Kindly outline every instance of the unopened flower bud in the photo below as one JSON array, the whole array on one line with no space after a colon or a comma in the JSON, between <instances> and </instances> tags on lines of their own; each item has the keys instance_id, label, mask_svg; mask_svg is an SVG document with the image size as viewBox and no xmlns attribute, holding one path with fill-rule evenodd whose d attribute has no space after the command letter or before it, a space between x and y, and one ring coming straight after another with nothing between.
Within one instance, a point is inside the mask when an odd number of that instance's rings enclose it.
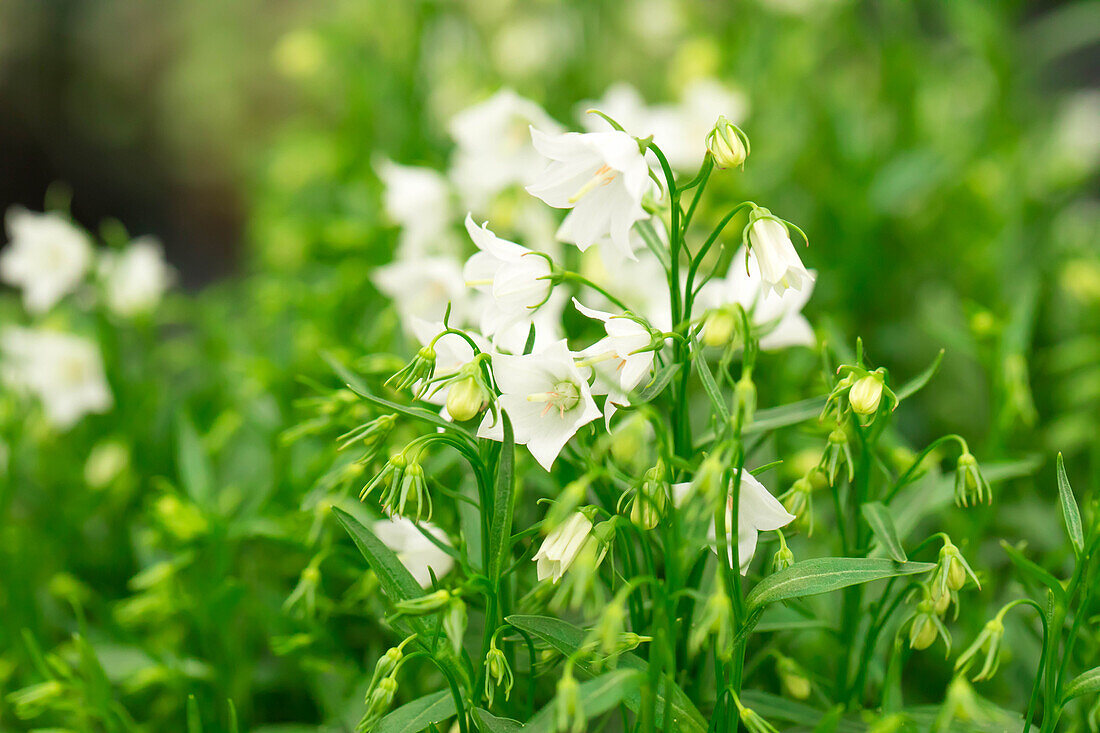
<instances>
[{"instance_id":1,"label":"unopened flower bud","mask_svg":"<svg viewBox=\"0 0 1100 733\"><path fill-rule=\"evenodd\" d=\"M1010 606L1006 606L994 618L987 622L982 631L975 640L959 657L955 665L955 670L963 670L968 668L979 653L984 653L983 664L979 672L971 679L976 682L991 679L999 668L1001 645L1005 630L1003 623L1004 614Z\"/></svg>"},{"instance_id":2,"label":"unopened flower bud","mask_svg":"<svg viewBox=\"0 0 1100 733\"><path fill-rule=\"evenodd\" d=\"M737 334L739 320L736 315L728 308L713 309L705 316L701 340L705 346L720 347L731 344Z\"/></svg>"},{"instance_id":3,"label":"unopened flower bud","mask_svg":"<svg viewBox=\"0 0 1100 733\"><path fill-rule=\"evenodd\" d=\"M495 636L491 641L490 647L485 660L486 669L485 692L490 705L492 704L496 688L502 686L504 690L505 700L508 701L514 681L514 677L505 655L496 645Z\"/></svg>"},{"instance_id":4,"label":"unopened flower bud","mask_svg":"<svg viewBox=\"0 0 1100 733\"><path fill-rule=\"evenodd\" d=\"M875 375L868 375L857 380L850 390L848 398L853 411L860 415L867 416L875 414L879 407L883 392L883 383L880 378Z\"/></svg>"},{"instance_id":5,"label":"unopened flower bud","mask_svg":"<svg viewBox=\"0 0 1100 733\"><path fill-rule=\"evenodd\" d=\"M631 510L631 521L644 529L652 529L658 525L664 513L667 497L669 490L665 466L663 460L659 460L655 466L646 471L642 484L636 493Z\"/></svg>"},{"instance_id":6,"label":"unopened flower bud","mask_svg":"<svg viewBox=\"0 0 1100 733\"><path fill-rule=\"evenodd\" d=\"M917 610L912 620L909 633L910 647L916 650L924 650L931 646L938 636L942 636L949 654L951 644L950 635L943 623L935 612L933 602L929 597L918 604Z\"/></svg>"},{"instance_id":7,"label":"unopened flower bud","mask_svg":"<svg viewBox=\"0 0 1100 733\"><path fill-rule=\"evenodd\" d=\"M739 715L741 722L749 733L778 733L777 729L753 710L743 705L736 695L734 695L734 701L738 709Z\"/></svg>"},{"instance_id":8,"label":"unopened flower bud","mask_svg":"<svg viewBox=\"0 0 1100 733\"><path fill-rule=\"evenodd\" d=\"M715 636L715 647L720 659L727 660L732 656L734 635L732 615L733 611L731 602L725 590L722 578L717 577L715 587L706 602L698 622L691 630L688 641L688 647L693 653L699 650L706 639L710 636Z\"/></svg>"},{"instance_id":9,"label":"unopened flower bud","mask_svg":"<svg viewBox=\"0 0 1100 733\"><path fill-rule=\"evenodd\" d=\"M357 733L369 733L390 708L398 688L396 679L392 677L385 677L374 687L366 697L366 712L356 728Z\"/></svg>"},{"instance_id":10,"label":"unopened flower bud","mask_svg":"<svg viewBox=\"0 0 1100 733\"><path fill-rule=\"evenodd\" d=\"M724 116L720 116L706 139L706 147L714 159L716 167L723 169L743 166L749 154L750 148L747 136L735 125Z\"/></svg>"},{"instance_id":11,"label":"unopened flower bud","mask_svg":"<svg viewBox=\"0 0 1100 733\"><path fill-rule=\"evenodd\" d=\"M956 470L955 489L955 501L958 506L967 507L972 504L985 503L992 503L992 490L981 472L976 458L966 450L958 459Z\"/></svg>"},{"instance_id":12,"label":"unopened flower bud","mask_svg":"<svg viewBox=\"0 0 1100 733\"><path fill-rule=\"evenodd\" d=\"M774 572L779 572L788 568L794 564L794 559L793 552L789 549L782 531L777 530L780 542L780 546L774 556L772 565Z\"/></svg>"},{"instance_id":13,"label":"unopened flower bud","mask_svg":"<svg viewBox=\"0 0 1100 733\"><path fill-rule=\"evenodd\" d=\"M779 656L776 669L783 689L788 696L798 700L806 700L812 692L811 683L805 671L792 659L784 656Z\"/></svg>"},{"instance_id":14,"label":"unopened flower bud","mask_svg":"<svg viewBox=\"0 0 1100 733\"><path fill-rule=\"evenodd\" d=\"M451 591L441 589L418 597L400 601L395 604L396 611L400 614L415 616L423 615L437 611L449 603L452 597Z\"/></svg>"},{"instance_id":15,"label":"unopened flower bud","mask_svg":"<svg viewBox=\"0 0 1100 733\"><path fill-rule=\"evenodd\" d=\"M447 411L456 422L464 422L471 419L484 410L488 403L489 396L486 391L473 376L461 378L451 385L447 395L446 404Z\"/></svg>"},{"instance_id":16,"label":"unopened flower bud","mask_svg":"<svg viewBox=\"0 0 1100 733\"><path fill-rule=\"evenodd\" d=\"M452 597L446 613L443 617L443 628L455 654L460 655L462 651L463 642L467 624L467 612L466 605L459 597Z\"/></svg>"},{"instance_id":17,"label":"unopened flower bud","mask_svg":"<svg viewBox=\"0 0 1100 733\"><path fill-rule=\"evenodd\" d=\"M555 712L558 732L568 731L572 733L582 733L586 725L586 720L581 703L579 686L572 673L571 665L566 664L563 675L558 682L555 700Z\"/></svg>"},{"instance_id":18,"label":"unopened flower bud","mask_svg":"<svg viewBox=\"0 0 1100 733\"><path fill-rule=\"evenodd\" d=\"M752 422L755 411L757 399L757 391L750 373L746 372L735 385L733 399L733 408L734 419L742 426Z\"/></svg>"}]
</instances>

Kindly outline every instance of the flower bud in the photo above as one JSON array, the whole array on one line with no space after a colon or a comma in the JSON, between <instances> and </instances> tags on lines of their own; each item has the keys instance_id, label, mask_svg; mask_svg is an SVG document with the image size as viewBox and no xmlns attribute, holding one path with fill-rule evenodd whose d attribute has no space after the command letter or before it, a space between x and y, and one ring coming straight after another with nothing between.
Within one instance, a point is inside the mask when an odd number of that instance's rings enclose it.
<instances>
[{"instance_id":1,"label":"flower bud","mask_svg":"<svg viewBox=\"0 0 1100 733\"><path fill-rule=\"evenodd\" d=\"M733 342L738 330L739 320L736 315L729 308L713 309L705 316L702 335L702 341L705 346L720 347L728 345Z\"/></svg>"},{"instance_id":2,"label":"flower bud","mask_svg":"<svg viewBox=\"0 0 1100 733\"><path fill-rule=\"evenodd\" d=\"M669 490L664 462L660 459L655 466L646 471L642 484L636 493L631 510L631 522L645 529L652 529L658 525L664 513L667 495Z\"/></svg>"},{"instance_id":3,"label":"flower bud","mask_svg":"<svg viewBox=\"0 0 1100 733\"><path fill-rule=\"evenodd\" d=\"M955 665L956 671L967 669L979 653L984 653L983 665L977 674L971 679L976 682L991 679L999 668L1001 646L1005 630L1003 623L1003 615L1010 606L1006 606L994 618L987 622L982 631L975 640L959 657Z\"/></svg>"},{"instance_id":4,"label":"flower bud","mask_svg":"<svg viewBox=\"0 0 1100 733\"><path fill-rule=\"evenodd\" d=\"M955 487L955 501L958 506L967 507L972 504L985 503L992 504L992 490L980 470L977 460L969 451L965 451L958 459L956 470Z\"/></svg>"},{"instance_id":5,"label":"flower bud","mask_svg":"<svg viewBox=\"0 0 1100 733\"><path fill-rule=\"evenodd\" d=\"M463 642L468 620L466 605L459 597L452 597L446 613L443 618L443 628L455 654L460 655L462 651Z\"/></svg>"},{"instance_id":6,"label":"flower bud","mask_svg":"<svg viewBox=\"0 0 1100 733\"><path fill-rule=\"evenodd\" d=\"M794 559L793 552L789 549L782 531L777 530L780 542L780 546L774 556L772 565L774 572L779 572L788 568L794 564Z\"/></svg>"},{"instance_id":7,"label":"flower bud","mask_svg":"<svg viewBox=\"0 0 1100 733\"><path fill-rule=\"evenodd\" d=\"M488 394L475 378L471 376L461 378L451 385L447 395L446 404L447 411L456 422L464 422L471 419L484 410L488 403Z\"/></svg>"},{"instance_id":8,"label":"flower bud","mask_svg":"<svg viewBox=\"0 0 1100 733\"><path fill-rule=\"evenodd\" d=\"M743 705L735 694L733 698L738 711L741 722L749 733L778 733L777 729L750 708Z\"/></svg>"},{"instance_id":9,"label":"flower bud","mask_svg":"<svg viewBox=\"0 0 1100 733\"><path fill-rule=\"evenodd\" d=\"M949 633L934 609L934 603L929 597L918 604L917 611L913 617L909 632L910 648L917 650L924 650L931 646L938 636L942 636L949 654L951 642Z\"/></svg>"},{"instance_id":10,"label":"flower bud","mask_svg":"<svg viewBox=\"0 0 1100 733\"><path fill-rule=\"evenodd\" d=\"M733 410L734 418L741 427L751 423L755 412L757 397L757 390L749 372L746 372L735 385L733 399Z\"/></svg>"},{"instance_id":11,"label":"flower bud","mask_svg":"<svg viewBox=\"0 0 1100 733\"><path fill-rule=\"evenodd\" d=\"M692 653L697 652L709 636L715 636L715 647L720 659L728 660L732 654L734 637L732 604L725 590L721 576L715 578L715 587L706 602L698 621L689 634L688 647Z\"/></svg>"},{"instance_id":12,"label":"flower bud","mask_svg":"<svg viewBox=\"0 0 1100 733\"><path fill-rule=\"evenodd\" d=\"M881 401L883 390L883 382L874 375L868 375L857 380L850 390L848 398L853 411L864 416L869 416L876 413Z\"/></svg>"},{"instance_id":13,"label":"flower bud","mask_svg":"<svg viewBox=\"0 0 1100 733\"><path fill-rule=\"evenodd\" d=\"M506 701L508 700L514 683L514 677L505 655L496 645L496 640L494 635L485 662L486 669L485 694L491 707L497 686L503 686Z\"/></svg>"},{"instance_id":14,"label":"flower bud","mask_svg":"<svg viewBox=\"0 0 1100 733\"><path fill-rule=\"evenodd\" d=\"M749 154L750 148L747 136L724 116L720 116L706 139L706 148L713 158L717 167L722 169L738 167L742 167Z\"/></svg>"},{"instance_id":15,"label":"flower bud","mask_svg":"<svg viewBox=\"0 0 1100 733\"><path fill-rule=\"evenodd\" d=\"M838 426L829 435L825 451L822 457L821 466L828 477L830 485L835 484L841 465L847 465L849 482L854 479L854 460L847 436L843 428Z\"/></svg>"},{"instance_id":16,"label":"flower bud","mask_svg":"<svg viewBox=\"0 0 1100 733\"><path fill-rule=\"evenodd\" d=\"M372 729L391 707L398 686L395 677L386 677L379 681L378 685L369 692L366 698L366 710L356 729L357 733L366 733Z\"/></svg>"},{"instance_id":17,"label":"flower bud","mask_svg":"<svg viewBox=\"0 0 1100 733\"><path fill-rule=\"evenodd\" d=\"M573 675L571 666L567 664L563 674L557 685L557 693L555 699L555 712L558 732L581 733L585 730L586 720L581 703L579 686Z\"/></svg>"},{"instance_id":18,"label":"flower bud","mask_svg":"<svg viewBox=\"0 0 1100 733\"><path fill-rule=\"evenodd\" d=\"M437 611L445 606L450 602L452 595L449 590L442 589L417 597L397 602L394 607L399 614L417 616L428 614Z\"/></svg>"},{"instance_id":19,"label":"flower bud","mask_svg":"<svg viewBox=\"0 0 1100 733\"><path fill-rule=\"evenodd\" d=\"M414 394L419 399L427 389L434 373L436 362L436 353L431 346L425 346L418 350L414 358L400 370L390 377L386 382L387 386L391 385L398 390L403 390L415 386Z\"/></svg>"},{"instance_id":20,"label":"flower bud","mask_svg":"<svg viewBox=\"0 0 1100 733\"><path fill-rule=\"evenodd\" d=\"M806 700L812 692L812 685L805 671L792 659L784 656L779 656L777 664L777 673L784 691L788 696L798 700Z\"/></svg>"}]
</instances>

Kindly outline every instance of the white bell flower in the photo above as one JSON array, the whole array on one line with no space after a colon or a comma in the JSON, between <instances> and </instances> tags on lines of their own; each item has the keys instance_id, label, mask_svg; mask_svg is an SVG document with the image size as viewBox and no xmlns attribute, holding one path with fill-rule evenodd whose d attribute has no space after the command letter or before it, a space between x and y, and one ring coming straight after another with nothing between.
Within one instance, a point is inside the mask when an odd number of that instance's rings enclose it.
<instances>
[{"instance_id":1,"label":"white bell flower","mask_svg":"<svg viewBox=\"0 0 1100 733\"><path fill-rule=\"evenodd\" d=\"M647 255L634 260L618 257L596 256L595 252L587 252L582 256L580 272L583 276L611 292L634 312L640 314L657 330L667 331L672 329L667 274L656 257ZM599 305L613 306L598 293L591 296ZM664 227L657 227L657 232L660 237Z\"/></svg>"},{"instance_id":2,"label":"white bell flower","mask_svg":"<svg viewBox=\"0 0 1100 733\"><path fill-rule=\"evenodd\" d=\"M653 186L645 159L636 140L625 132L572 133L550 136L532 128L532 138L536 149L551 162L531 186L527 187L528 192L555 208L572 209L557 232L560 240L577 245L582 251L607 238L626 258L635 259L630 233L634 224L647 216L642 206L642 198Z\"/></svg>"},{"instance_id":3,"label":"white bell flower","mask_svg":"<svg viewBox=\"0 0 1100 733\"><path fill-rule=\"evenodd\" d=\"M543 169L545 162L532 145L530 129L534 128L549 134L559 134L564 130L540 106L508 89L502 89L490 98L459 113L450 121L449 129L457 144L450 176L469 207L480 210L497 194L512 185L526 185Z\"/></svg>"},{"instance_id":4,"label":"white bell flower","mask_svg":"<svg viewBox=\"0 0 1100 733\"><path fill-rule=\"evenodd\" d=\"M461 263L455 258L442 256L402 258L376 269L370 278L378 290L392 299L406 329L413 332L412 321L417 318L433 321L442 320L449 302L452 307L451 324L464 324L476 310L476 304L464 283Z\"/></svg>"},{"instance_id":5,"label":"white bell flower","mask_svg":"<svg viewBox=\"0 0 1100 733\"><path fill-rule=\"evenodd\" d=\"M527 320L518 321L496 332L491 338L493 347L498 352L510 354L523 354L531 326L535 327L535 338L531 351L539 351L564 338L561 320L569 296L563 289L554 289L545 303L533 311Z\"/></svg>"},{"instance_id":6,"label":"white bell flower","mask_svg":"<svg viewBox=\"0 0 1100 733\"><path fill-rule=\"evenodd\" d=\"M99 267L99 272L104 284L106 306L115 314L127 317L150 311L157 305L170 283L173 272L165 260L163 250L159 242L154 237L140 237L131 242L128 247L120 252L108 252L102 255Z\"/></svg>"},{"instance_id":7,"label":"white bell flower","mask_svg":"<svg viewBox=\"0 0 1100 733\"><path fill-rule=\"evenodd\" d=\"M549 534L533 558L536 563L537 577L539 581L550 579L553 583L557 583L573 562L588 539L593 527L592 523L583 513L575 512Z\"/></svg>"},{"instance_id":8,"label":"white bell flower","mask_svg":"<svg viewBox=\"0 0 1100 733\"><path fill-rule=\"evenodd\" d=\"M57 213L34 213L20 207L13 207L8 210L6 221L10 244L0 255L0 281L22 288L24 304L28 312L39 314L46 312L62 298L76 289L92 263L93 247L87 234Z\"/></svg>"},{"instance_id":9,"label":"white bell flower","mask_svg":"<svg viewBox=\"0 0 1100 733\"><path fill-rule=\"evenodd\" d=\"M742 470L736 540L741 575L746 575L755 552L759 532L777 530L796 519L795 515L789 513L764 485L747 470ZM671 488L675 504L679 507L691 492L691 482L674 484ZM729 527L733 519L733 498L731 494L727 500L726 522ZM728 561L732 565L734 560L733 547L734 535L732 531L727 536L729 551ZM716 540L713 526L710 531L710 541Z\"/></svg>"},{"instance_id":10,"label":"white bell flower","mask_svg":"<svg viewBox=\"0 0 1100 733\"><path fill-rule=\"evenodd\" d=\"M787 225L777 220L765 209L758 209L750 219L747 235L748 243L757 262L765 291L770 290L778 294L789 288L800 290L814 281L814 277L804 266L791 240Z\"/></svg>"},{"instance_id":11,"label":"white bell flower","mask_svg":"<svg viewBox=\"0 0 1100 733\"><path fill-rule=\"evenodd\" d=\"M483 334L492 335L517 323L529 322L537 308L547 301L552 289L550 261L541 254L496 236L485 224L479 228L468 213L465 223L466 229L479 251L468 259L462 271L466 285L488 295L491 299L482 310L480 327Z\"/></svg>"},{"instance_id":12,"label":"white bell flower","mask_svg":"<svg viewBox=\"0 0 1100 733\"><path fill-rule=\"evenodd\" d=\"M718 309L738 304L748 312L754 329L759 333L761 350L773 351L796 346L812 347L817 343L812 327L801 311L812 295L816 273L812 270L808 271L809 280L801 290L787 289L778 294L764 288L756 256L749 250L746 268L746 253L743 247L733 256L726 278L714 278L701 289L692 307L697 317L710 309Z\"/></svg>"},{"instance_id":13,"label":"white bell flower","mask_svg":"<svg viewBox=\"0 0 1100 733\"><path fill-rule=\"evenodd\" d=\"M498 354L493 357L493 375L501 394L498 403L512 421L515 443L526 445L537 462L549 471L562 448L581 427L600 416L601 412L593 400L589 384L574 361L574 355L563 340L533 354L520 356ZM478 431L479 437L502 441L503 429L502 421L487 413Z\"/></svg>"},{"instance_id":14,"label":"white bell flower","mask_svg":"<svg viewBox=\"0 0 1100 733\"><path fill-rule=\"evenodd\" d=\"M412 520L402 517L380 519L373 523L372 530L376 537L392 551L422 588L428 588L431 584L431 569L439 579L450 572L454 564L453 558L424 535ZM445 546L452 546L443 530L430 522L420 521L418 525Z\"/></svg>"},{"instance_id":15,"label":"white bell flower","mask_svg":"<svg viewBox=\"0 0 1100 733\"><path fill-rule=\"evenodd\" d=\"M398 253L405 258L449 254L457 251L457 245L450 231L454 214L451 202L451 187L445 176L436 170L425 167L400 165L382 157L375 164L375 169L384 186L383 207L388 217L401 228L398 244Z\"/></svg>"},{"instance_id":16,"label":"white bell flower","mask_svg":"<svg viewBox=\"0 0 1100 733\"><path fill-rule=\"evenodd\" d=\"M654 359L654 351L648 349L652 341L651 333L647 327L632 318L586 307L574 298L573 302L578 311L590 318L603 322L607 336L583 351L584 363L592 365L606 361L611 364L616 378L616 385L621 392L628 393L638 385L651 371Z\"/></svg>"},{"instance_id":17,"label":"white bell flower","mask_svg":"<svg viewBox=\"0 0 1100 733\"><path fill-rule=\"evenodd\" d=\"M4 378L13 388L25 390L36 396L41 402L47 420L55 427L62 430L70 428L86 414L107 412L113 404L98 345L93 341L74 335L41 329L10 327L0 333L0 349Z\"/></svg>"}]
</instances>

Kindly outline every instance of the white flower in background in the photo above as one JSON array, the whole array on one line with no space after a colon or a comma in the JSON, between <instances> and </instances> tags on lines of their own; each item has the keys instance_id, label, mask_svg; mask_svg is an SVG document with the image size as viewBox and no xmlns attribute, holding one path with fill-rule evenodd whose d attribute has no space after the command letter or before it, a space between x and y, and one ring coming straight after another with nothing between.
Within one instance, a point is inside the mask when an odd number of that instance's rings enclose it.
<instances>
[{"instance_id":1,"label":"white flower in background","mask_svg":"<svg viewBox=\"0 0 1100 733\"><path fill-rule=\"evenodd\" d=\"M563 339L540 352L522 356L498 355L493 356L493 374L501 394L498 403L511 419L516 444L526 444L535 459L548 471L566 443L581 427L600 416L601 412L593 400L589 385L574 361L574 356ZM501 441L503 433L502 421L487 413L478 431L478 436Z\"/></svg>"},{"instance_id":2,"label":"white flower in background","mask_svg":"<svg viewBox=\"0 0 1100 733\"><path fill-rule=\"evenodd\" d=\"M755 256L749 251L747 268L745 249L741 248L733 257L726 278L714 278L701 289L695 301L695 311L697 316L711 309L717 310L738 304L749 313L753 327L758 331L761 350L771 351L797 346L814 347L816 340L812 327L801 311L811 296L814 286L815 271L808 271L809 280L801 290L788 289L779 294L765 290ZM708 337L704 330L704 340Z\"/></svg>"},{"instance_id":3,"label":"white flower in background","mask_svg":"<svg viewBox=\"0 0 1100 733\"><path fill-rule=\"evenodd\" d=\"M765 291L771 290L778 294L789 288L800 290L814 281L814 277L804 266L791 240L787 225L777 220L765 208L754 211L748 230L748 242L756 259Z\"/></svg>"},{"instance_id":4,"label":"white flower in background","mask_svg":"<svg viewBox=\"0 0 1100 733\"><path fill-rule=\"evenodd\" d=\"M520 321L498 331L492 337L492 344L496 351L508 354L523 354L531 327L535 327L535 338L531 351L541 351L564 337L561 319L569 296L562 289L554 289L546 303L535 310L528 320Z\"/></svg>"},{"instance_id":5,"label":"white flower in background","mask_svg":"<svg viewBox=\"0 0 1100 733\"><path fill-rule=\"evenodd\" d=\"M492 335L515 324L529 322L536 309L545 303L551 292L551 264L545 256L496 236L485 224L478 228L471 216L467 214L465 226L478 251L468 259L462 272L466 285L490 296L491 300L482 310L480 324L483 334Z\"/></svg>"},{"instance_id":6,"label":"white flower in background","mask_svg":"<svg viewBox=\"0 0 1100 733\"><path fill-rule=\"evenodd\" d=\"M777 530L793 521L797 518L788 512L778 500L747 470L743 470L741 477L737 535L737 555L740 561L740 571L742 575L746 574L755 552L759 532ZM689 497L691 490L691 483L678 483L671 486L675 504L679 506ZM727 501L726 524L731 526L733 518L733 500L732 492ZM730 532L727 538L729 545L728 561L732 564L734 559L732 543L734 535ZM712 542L715 538L713 526L710 534Z\"/></svg>"},{"instance_id":7,"label":"white flower in background","mask_svg":"<svg viewBox=\"0 0 1100 733\"><path fill-rule=\"evenodd\" d=\"M533 559L537 564L537 577L540 582L548 578L554 583L557 583L573 562L588 539L593 527L592 523L583 513L575 512L548 535Z\"/></svg>"},{"instance_id":8,"label":"white flower in background","mask_svg":"<svg viewBox=\"0 0 1100 733\"><path fill-rule=\"evenodd\" d=\"M372 530L379 540L395 553L399 560L423 589L431 586L431 569L438 579L450 572L454 564L453 558L424 535L412 520L402 517L380 519L373 523ZM444 545L451 546L449 541L442 529L427 521L421 521L418 526Z\"/></svg>"},{"instance_id":9,"label":"white flower in background","mask_svg":"<svg viewBox=\"0 0 1100 733\"><path fill-rule=\"evenodd\" d=\"M563 130L540 106L508 89L503 89L485 101L459 113L450 121L450 131L457 144L450 176L470 208L481 210L493 196L511 185L527 185L542 169L546 163L531 144L531 128L550 134L560 134Z\"/></svg>"},{"instance_id":10,"label":"white flower in background","mask_svg":"<svg viewBox=\"0 0 1100 733\"><path fill-rule=\"evenodd\" d=\"M34 213L19 207L12 207L7 211L6 222L10 243L0 255L0 280L10 285L22 288L24 304L29 312L39 314L46 312L62 298L77 287L92 263L93 247L88 235L57 213Z\"/></svg>"},{"instance_id":11,"label":"white flower in background","mask_svg":"<svg viewBox=\"0 0 1100 733\"><path fill-rule=\"evenodd\" d=\"M552 207L571 209L558 231L558 239L577 245L582 251L607 238L626 258L635 259L630 233L634 224L647 216L641 205L643 197L652 187L648 167L635 139L623 132L545 134L533 128L531 132L535 148L552 162L526 190Z\"/></svg>"},{"instance_id":12,"label":"white flower in background","mask_svg":"<svg viewBox=\"0 0 1100 733\"><path fill-rule=\"evenodd\" d=\"M583 103L577 110L585 128L592 132L607 130L607 122L596 115L584 114L589 109L597 109L614 119L637 138L652 135L656 145L661 148L672 167L679 170L689 170L701 164L705 151L704 141L719 116L723 115L738 125L746 115L748 106L744 95L712 79L698 79L687 85L679 104L648 105L637 90L629 84L619 83L610 86L601 100Z\"/></svg>"},{"instance_id":13,"label":"white flower in background","mask_svg":"<svg viewBox=\"0 0 1100 733\"><path fill-rule=\"evenodd\" d=\"M462 272L462 266L456 259L449 257L402 258L376 269L370 278L378 290L392 299L406 329L412 331L412 319L417 318L433 321L442 320L449 302L452 306L452 324L465 323L467 318L474 313L475 307L470 291L465 287Z\"/></svg>"},{"instance_id":14,"label":"white flower in background","mask_svg":"<svg viewBox=\"0 0 1100 733\"><path fill-rule=\"evenodd\" d=\"M573 302L578 311L590 318L603 322L607 336L583 351L584 362L590 365L607 362L615 375L615 386L624 394L635 388L651 371L654 359L654 351L649 350L653 338L648 328L632 318L586 307L574 298Z\"/></svg>"},{"instance_id":15,"label":"white flower in background","mask_svg":"<svg viewBox=\"0 0 1100 733\"><path fill-rule=\"evenodd\" d=\"M474 351L470 343L457 334L448 333L435 340L433 347L436 355L434 377L446 377L457 373L474 359ZM447 328L441 321L432 322L417 318L411 318L410 323L413 333L422 346L426 346ZM442 406L446 404L448 394L452 385L445 384L437 389L434 385L424 394L423 399L428 402ZM491 347L485 338L478 334L464 331L481 351L491 351Z\"/></svg>"},{"instance_id":16,"label":"white flower in background","mask_svg":"<svg viewBox=\"0 0 1100 733\"><path fill-rule=\"evenodd\" d=\"M456 245L450 230L453 219L450 186L445 176L432 168L400 165L382 157L375 164L376 172L384 185L383 206L388 217L401 228L398 246L399 254L403 257L446 254L454 252Z\"/></svg>"},{"instance_id":17,"label":"white flower in background","mask_svg":"<svg viewBox=\"0 0 1100 733\"><path fill-rule=\"evenodd\" d=\"M35 395L41 402L47 420L58 429L68 429L88 413L106 413L113 404L98 345L93 341L74 335L46 330L9 327L0 334L0 349L4 378L13 388L25 390Z\"/></svg>"},{"instance_id":18,"label":"white flower in background","mask_svg":"<svg viewBox=\"0 0 1100 733\"><path fill-rule=\"evenodd\" d=\"M664 331L672 330L667 274L655 256L643 256L636 260L608 257L587 251L582 258L580 271L582 275L611 292L634 312L643 316L654 328ZM611 303L597 293L591 297L601 304L611 307ZM663 239L663 227L657 227L658 236Z\"/></svg>"},{"instance_id":19,"label":"white flower in background","mask_svg":"<svg viewBox=\"0 0 1100 733\"><path fill-rule=\"evenodd\" d=\"M121 316L129 317L152 310L159 302L170 283L172 272L165 259L160 243L154 237L140 237L131 242L127 248L119 252L107 252L102 255L98 270L104 283L106 304L111 311Z\"/></svg>"}]
</instances>

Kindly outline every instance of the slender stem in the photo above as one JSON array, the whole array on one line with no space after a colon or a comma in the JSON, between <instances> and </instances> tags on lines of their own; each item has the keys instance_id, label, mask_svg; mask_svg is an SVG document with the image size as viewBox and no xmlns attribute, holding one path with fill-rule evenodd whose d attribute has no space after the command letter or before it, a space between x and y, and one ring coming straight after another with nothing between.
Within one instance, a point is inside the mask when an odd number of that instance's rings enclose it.
<instances>
[{"instance_id":1,"label":"slender stem","mask_svg":"<svg viewBox=\"0 0 1100 733\"><path fill-rule=\"evenodd\" d=\"M894 484L882 502L888 505L907 484L929 454L939 446L948 441L954 440L958 442L964 453L969 451L966 441L960 435L950 434L938 438L921 451L906 471Z\"/></svg>"},{"instance_id":2,"label":"slender stem","mask_svg":"<svg viewBox=\"0 0 1100 733\"><path fill-rule=\"evenodd\" d=\"M630 310L623 302L604 288L581 275L571 271L558 271L551 277L578 283L598 292L606 298L613 304L624 311Z\"/></svg>"}]
</instances>

